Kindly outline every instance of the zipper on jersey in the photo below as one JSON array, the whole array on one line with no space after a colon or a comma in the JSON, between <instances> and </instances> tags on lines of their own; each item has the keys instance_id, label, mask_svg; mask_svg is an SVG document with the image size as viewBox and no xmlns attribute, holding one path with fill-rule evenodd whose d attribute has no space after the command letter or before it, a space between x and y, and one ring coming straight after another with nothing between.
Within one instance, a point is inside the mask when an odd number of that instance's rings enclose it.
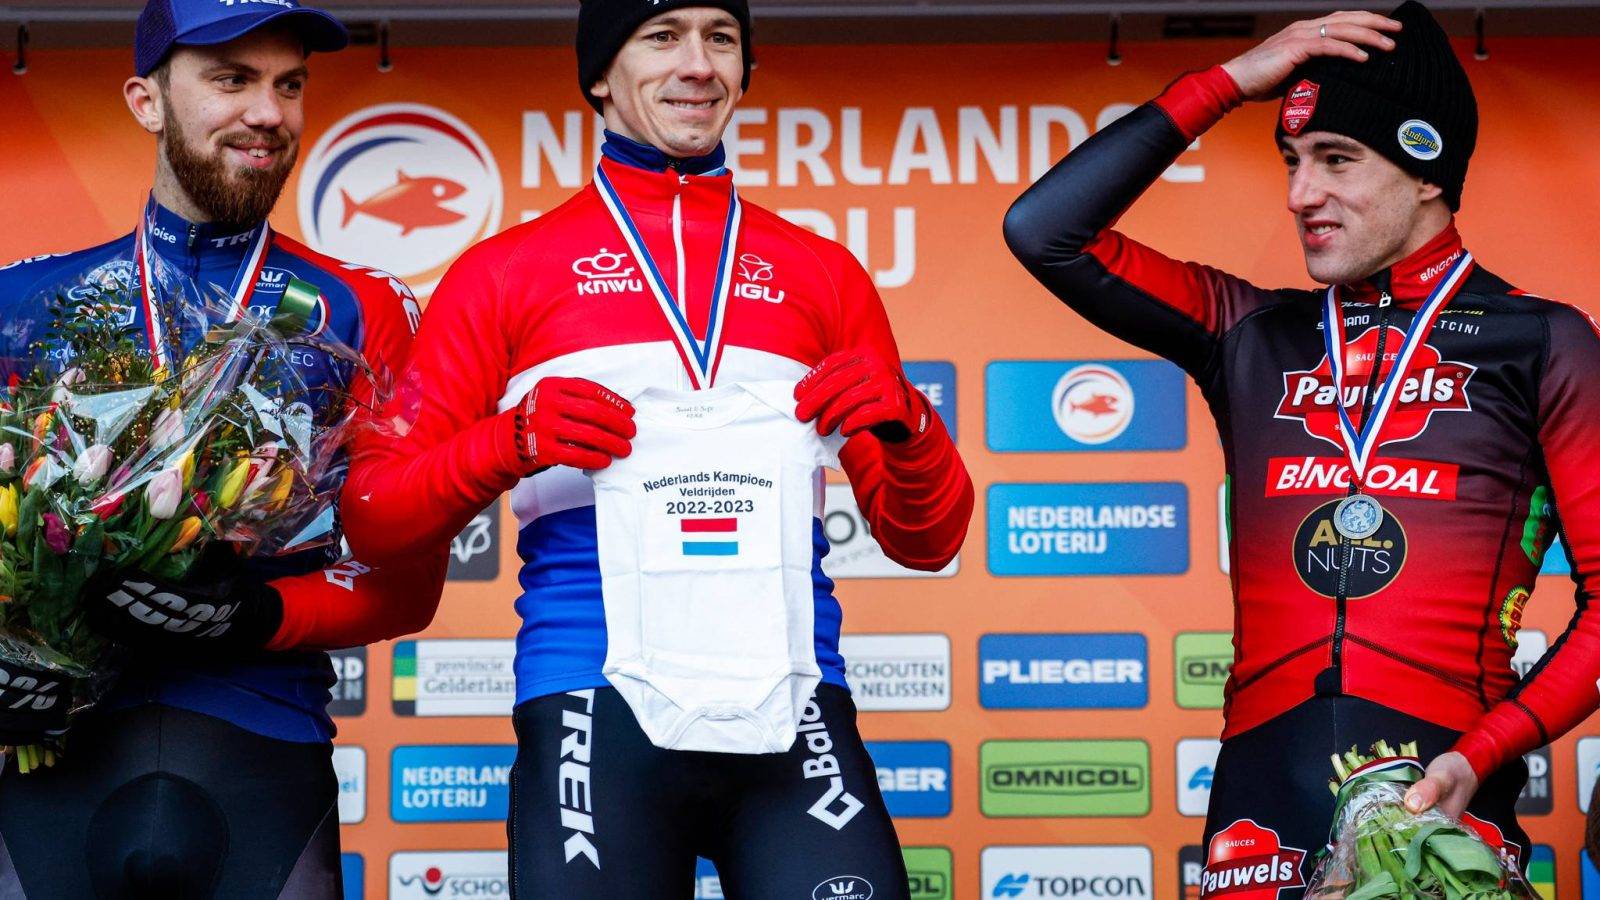
<instances>
[{"instance_id":1,"label":"zipper on jersey","mask_svg":"<svg viewBox=\"0 0 1600 900\"><path fill-rule=\"evenodd\" d=\"M687 176L678 172L678 189L674 196L671 220L675 254L677 283L675 294L676 301L686 320L689 314L686 293L686 260L683 236L682 201L683 188L688 182Z\"/></svg>"},{"instance_id":2,"label":"zipper on jersey","mask_svg":"<svg viewBox=\"0 0 1600 900\"><path fill-rule=\"evenodd\" d=\"M1339 542L1340 568L1336 598L1336 619L1331 645L1331 666L1316 678L1316 694L1326 696L1342 695L1342 654L1346 629L1349 568L1353 561L1353 544L1347 536L1340 535ZM1360 418L1356 424L1357 429L1365 427L1383 368L1388 326L1393 300L1386 287L1380 292L1378 328L1379 332L1367 388L1362 400ZM1346 496L1352 496L1360 492L1353 467ZM1340 385L1335 387L1341 394L1344 386ZM1372 440L1377 441L1380 437L1374 433Z\"/></svg>"}]
</instances>

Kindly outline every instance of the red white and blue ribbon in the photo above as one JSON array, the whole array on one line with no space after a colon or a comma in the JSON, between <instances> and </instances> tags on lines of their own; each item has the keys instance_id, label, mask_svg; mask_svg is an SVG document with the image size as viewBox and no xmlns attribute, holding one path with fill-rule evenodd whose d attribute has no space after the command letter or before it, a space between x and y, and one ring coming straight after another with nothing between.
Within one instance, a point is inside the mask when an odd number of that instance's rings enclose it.
<instances>
[{"instance_id":1,"label":"red white and blue ribbon","mask_svg":"<svg viewBox=\"0 0 1600 900\"><path fill-rule=\"evenodd\" d=\"M152 273L151 259L155 255L149 241L149 233L154 227L155 202L152 198L138 224L135 239L135 253L141 289L148 347L155 369L164 369L170 364L157 282ZM246 312L265 264L272 239L270 225L263 221L249 251L241 264L229 289L230 305L225 321L231 323L238 321Z\"/></svg>"},{"instance_id":2,"label":"red white and blue ribbon","mask_svg":"<svg viewBox=\"0 0 1600 900\"><path fill-rule=\"evenodd\" d=\"M674 293L646 246L642 235L604 169L599 167L595 178L600 195L634 257L640 261L648 284L670 326L694 388L705 389L712 386L721 355L725 318L732 284L737 242L742 219L742 205L736 189L730 188L728 212L724 226L705 338L701 340L696 337L687 318L683 301L687 279L681 230L681 214L674 210L674 241L678 251L677 267L679 291Z\"/></svg>"},{"instance_id":3,"label":"red white and blue ribbon","mask_svg":"<svg viewBox=\"0 0 1600 900\"><path fill-rule=\"evenodd\" d=\"M1337 297L1337 286L1330 286L1326 293L1323 314L1324 342L1331 369L1331 379L1335 389L1339 431L1357 483L1364 481L1366 470L1382 441L1380 437L1386 421L1395 406L1418 350L1424 343L1442 312L1458 291L1473 263L1472 255L1464 251L1416 313L1405 333L1394 363L1378 387L1368 415L1357 430L1344 403L1344 386L1346 370L1344 355L1346 344L1344 320ZM1372 364L1381 368L1383 360L1374 359Z\"/></svg>"}]
</instances>

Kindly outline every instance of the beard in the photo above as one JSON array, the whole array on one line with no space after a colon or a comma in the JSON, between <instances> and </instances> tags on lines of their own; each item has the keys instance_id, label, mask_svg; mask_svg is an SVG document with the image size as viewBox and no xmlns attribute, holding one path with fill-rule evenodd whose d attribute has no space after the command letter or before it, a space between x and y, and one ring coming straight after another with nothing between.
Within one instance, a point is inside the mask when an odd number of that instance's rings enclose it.
<instances>
[{"instance_id":1,"label":"beard","mask_svg":"<svg viewBox=\"0 0 1600 900\"><path fill-rule=\"evenodd\" d=\"M267 136L267 143L274 148L291 147L277 164L267 169L256 169L229 163L222 149L209 154L194 150L180 123L172 114L172 106L167 104L161 142L163 154L179 184L194 204L214 222L224 226L251 227L266 219L275 206L297 160L298 148L281 132ZM259 132L238 136L259 139Z\"/></svg>"}]
</instances>

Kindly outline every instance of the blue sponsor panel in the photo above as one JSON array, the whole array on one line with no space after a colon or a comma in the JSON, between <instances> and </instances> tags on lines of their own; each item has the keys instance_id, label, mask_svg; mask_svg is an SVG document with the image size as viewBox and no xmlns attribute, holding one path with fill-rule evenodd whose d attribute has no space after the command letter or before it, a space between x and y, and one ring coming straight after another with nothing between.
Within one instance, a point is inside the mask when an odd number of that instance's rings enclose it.
<instances>
[{"instance_id":1,"label":"blue sponsor panel","mask_svg":"<svg viewBox=\"0 0 1600 900\"><path fill-rule=\"evenodd\" d=\"M988 489L988 563L992 575L1013 576L1182 574L1189 569L1189 507L1187 486L1173 482L1144 483L998 483Z\"/></svg>"},{"instance_id":2,"label":"blue sponsor panel","mask_svg":"<svg viewBox=\"0 0 1600 900\"><path fill-rule=\"evenodd\" d=\"M704 858L697 858L696 864L693 900L724 900L724 895L720 882L720 876L712 862Z\"/></svg>"},{"instance_id":3,"label":"blue sponsor panel","mask_svg":"<svg viewBox=\"0 0 1600 900\"><path fill-rule=\"evenodd\" d=\"M1600 900L1600 872L1586 850L1579 849L1581 872L1581 894L1582 900Z\"/></svg>"},{"instance_id":4,"label":"blue sponsor panel","mask_svg":"<svg viewBox=\"0 0 1600 900\"><path fill-rule=\"evenodd\" d=\"M509 779L516 752L515 745L434 745L395 747L391 759L391 818L400 823L504 820L507 816L509 804Z\"/></svg>"},{"instance_id":5,"label":"blue sponsor panel","mask_svg":"<svg viewBox=\"0 0 1600 900\"><path fill-rule=\"evenodd\" d=\"M1563 542L1558 537L1546 552L1540 572L1541 575L1571 575L1571 568Z\"/></svg>"},{"instance_id":6,"label":"blue sponsor panel","mask_svg":"<svg viewBox=\"0 0 1600 900\"><path fill-rule=\"evenodd\" d=\"M992 451L1003 452L1177 450L1187 446L1186 381L1182 371L1170 362L1130 360L1070 360L1066 361L998 361L988 364L985 375L985 416L987 444Z\"/></svg>"},{"instance_id":7,"label":"blue sponsor panel","mask_svg":"<svg viewBox=\"0 0 1600 900\"><path fill-rule=\"evenodd\" d=\"M1148 643L1143 634L988 634L979 638L980 702L984 708L1017 709L1140 708L1148 706Z\"/></svg>"},{"instance_id":8,"label":"blue sponsor panel","mask_svg":"<svg viewBox=\"0 0 1600 900\"><path fill-rule=\"evenodd\" d=\"M344 896L353 900L358 900L365 897L364 884L364 858L358 853L341 853L341 874Z\"/></svg>"},{"instance_id":9,"label":"blue sponsor panel","mask_svg":"<svg viewBox=\"0 0 1600 900\"><path fill-rule=\"evenodd\" d=\"M868 741L865 746L875 765L879 787L891 815L899 818L948 816L951 811L950 775L951 771L951 751L948 743L940 741Z\"/></svg>"},{"instance_id":10,"label":"blue sponsor panel","mask_svg":"<svg viewBox=\"0 0 1600 900\"><path fill-rule=\"evenodd\" d=\"M904 362L903 368L906 378L928 398L935 412L943 422L952 440L956 440L958 432L957 419L956 368L952 362Z\"/></svg>"}]
</instances>

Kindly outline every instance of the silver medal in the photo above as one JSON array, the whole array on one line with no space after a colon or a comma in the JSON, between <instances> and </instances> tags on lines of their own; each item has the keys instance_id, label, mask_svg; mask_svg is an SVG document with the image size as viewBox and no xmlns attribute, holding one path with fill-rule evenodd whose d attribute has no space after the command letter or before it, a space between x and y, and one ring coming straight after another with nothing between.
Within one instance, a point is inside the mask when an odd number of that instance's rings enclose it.
<instances>
[{"instance_id":1,"label":"silver medal","mask_svg":"<svg viewBox=\"0 0 1600 900\"><path fill-rule=\"evenodd\" d=\"M1334 512L1334 525L1339 534L1351 540L1360 540L1368 538L1375 534L1383 523L1385 512L1376 499L1366 494L1357 494L1348 497L1339 503Z\"/></svg>"}]
</instances>

